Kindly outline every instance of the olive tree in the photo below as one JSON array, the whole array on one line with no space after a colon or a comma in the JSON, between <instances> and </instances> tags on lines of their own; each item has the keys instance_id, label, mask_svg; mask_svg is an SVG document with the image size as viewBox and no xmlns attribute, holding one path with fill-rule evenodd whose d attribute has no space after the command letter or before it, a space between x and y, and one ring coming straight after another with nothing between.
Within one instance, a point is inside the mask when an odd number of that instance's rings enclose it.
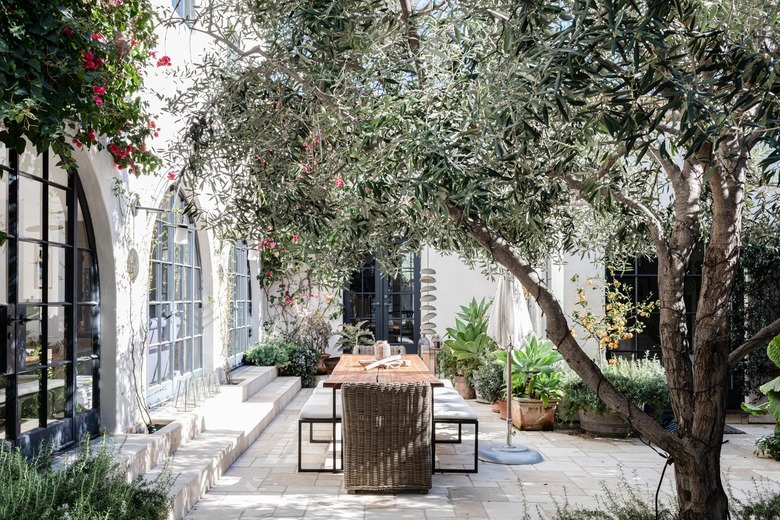
<instances>
[{"instance_id":1,"label":"olive tree","mask_svg":"<svg viewBox=\"0 0 780 520\"><path fill-rule=\"evenodd\" d=\"M673 459L681 518L726 518L728 501L719 476L728 372L744 355L780 332L779 319L739 346L728 343L728 307L744 223L753 191L768 185L778 158L779 34L776 2L735 2L592 0L494 2L477 0L431 2L279 0L212 5L192 27L220 41L230 58L213 54L191 72L200 86L175 98L174 107L192 107L190 125L175 153L189 182L206 187L220 200L219 209L204 217L227 234L260 236L268 227L296 233L312 255L325 252L346 262L366 250L414 250L425 244L460 254L467 262L485 258L508 269L531 293L547 316L547 333L572 368L610 406ZM652 252L658 259L661 347L678 430L669 433L612 387L578 343L561 305L533 267L548 255L585 250L598 251L606 258ZM687 327L684 281L694 249L705 246L700 296L692 335Z\"/></svg>"}]
</instances>

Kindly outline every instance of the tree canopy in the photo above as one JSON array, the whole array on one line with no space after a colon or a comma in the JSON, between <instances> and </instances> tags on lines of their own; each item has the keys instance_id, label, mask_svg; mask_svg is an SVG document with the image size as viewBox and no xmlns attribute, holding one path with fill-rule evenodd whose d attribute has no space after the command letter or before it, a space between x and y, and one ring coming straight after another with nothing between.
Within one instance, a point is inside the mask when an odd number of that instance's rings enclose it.
<instances>
[{"instance_id":1,"label":"tree canopy","mask_svg":"<svg viewBox=\"0 0 780 520\"><path fill-rule=\"evenodd\" d=\"M485 0L426 2L279 0L251 3L215 2L193 27L221 42L230 59L214 54L192 72L200 86L175 98L176 108L192 107L190 125L175 153L187 182L206 187L221 202L208 219L228 235L260 237L269 228L298 234L310 254L325 252L345 261L366 250L415 250L425 243L470 260L487 259L509 269L535 297L549 320L547 333L575 371L612 407L674 457L682 518L725 518L726 500L719 474L727 372L742 356L780 332L779 319L729 354L727 310L744 221L753 219L745 204L777 174L780 94L777 1L739 2L594 0L492 2ZM659 426L610 385L572 337L566 315L532 266L559 252L596 251L615 260L649 251L658 258L662 351L679 431L673 435ZM692 252L703 244L706 248L693 342L688 341L684 280ZM761 204L775 205L777 192L763 190Z\"/></svg>"}]
</instances>

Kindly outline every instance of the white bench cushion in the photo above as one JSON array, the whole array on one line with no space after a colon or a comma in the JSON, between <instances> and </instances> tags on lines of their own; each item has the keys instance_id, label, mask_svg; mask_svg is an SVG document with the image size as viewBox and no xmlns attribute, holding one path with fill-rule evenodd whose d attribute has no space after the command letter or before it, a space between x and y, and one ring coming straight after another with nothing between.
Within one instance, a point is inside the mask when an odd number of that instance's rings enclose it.
<instances>
[{"instance_id":1,"label":"white bench cushion","mask_svg":"<svg viewBox=\"0 0 780 520\"><path fill-rule=\"evenodd\" d=\"M455 420L477 420L478 416L474 410L462 397L454 388L443 387L434 389L434 408L433 412L435 420Z\"/></svg>"}]
</instances>

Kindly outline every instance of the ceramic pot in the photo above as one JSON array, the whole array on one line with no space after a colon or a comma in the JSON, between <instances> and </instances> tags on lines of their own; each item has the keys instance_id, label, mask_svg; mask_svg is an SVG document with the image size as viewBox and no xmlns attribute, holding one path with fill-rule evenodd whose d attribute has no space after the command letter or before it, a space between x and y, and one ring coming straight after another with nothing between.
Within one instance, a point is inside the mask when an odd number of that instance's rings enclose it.
<instances>
[{"instance_id":1,"label":"ceramic pot","mask_svg":"<svg viewBox=\"0 0 780 520\"><path fill-rule=\"evenodd\" d=\"M553 430L555 419L555 413L558 400L550 399L546 407L540 399L533 399L512 397L512 421L514 426L521 430L532 431L549 431Z\"/></svg>"}]
</instances>

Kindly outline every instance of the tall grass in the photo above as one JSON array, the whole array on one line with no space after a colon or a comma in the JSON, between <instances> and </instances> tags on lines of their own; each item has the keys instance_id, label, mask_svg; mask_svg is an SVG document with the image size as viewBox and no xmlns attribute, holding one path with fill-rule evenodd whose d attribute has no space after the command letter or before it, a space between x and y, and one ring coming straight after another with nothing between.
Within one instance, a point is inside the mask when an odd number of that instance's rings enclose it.
<instances>
[{"instance_id":1,"label":"tall grass","mask_svg":"<svg viewBox=\"0 0 780 520\"><path fill-rule=\"evenodd\" d=\"M0 444L0 518L20 520L47 520L51 519L90 520L161 520L167 518L172 502L168 494L173 481L170 471L164 470L156 480L146 481L140 478L129 483L117 460L116 449L109 446L104 438L95 448L85 439L81 444L78 453L73 460L56 469L51 466L51 451L43 450L41 454L29 460L15 449Z\"/></svg>"}]
</instances>

